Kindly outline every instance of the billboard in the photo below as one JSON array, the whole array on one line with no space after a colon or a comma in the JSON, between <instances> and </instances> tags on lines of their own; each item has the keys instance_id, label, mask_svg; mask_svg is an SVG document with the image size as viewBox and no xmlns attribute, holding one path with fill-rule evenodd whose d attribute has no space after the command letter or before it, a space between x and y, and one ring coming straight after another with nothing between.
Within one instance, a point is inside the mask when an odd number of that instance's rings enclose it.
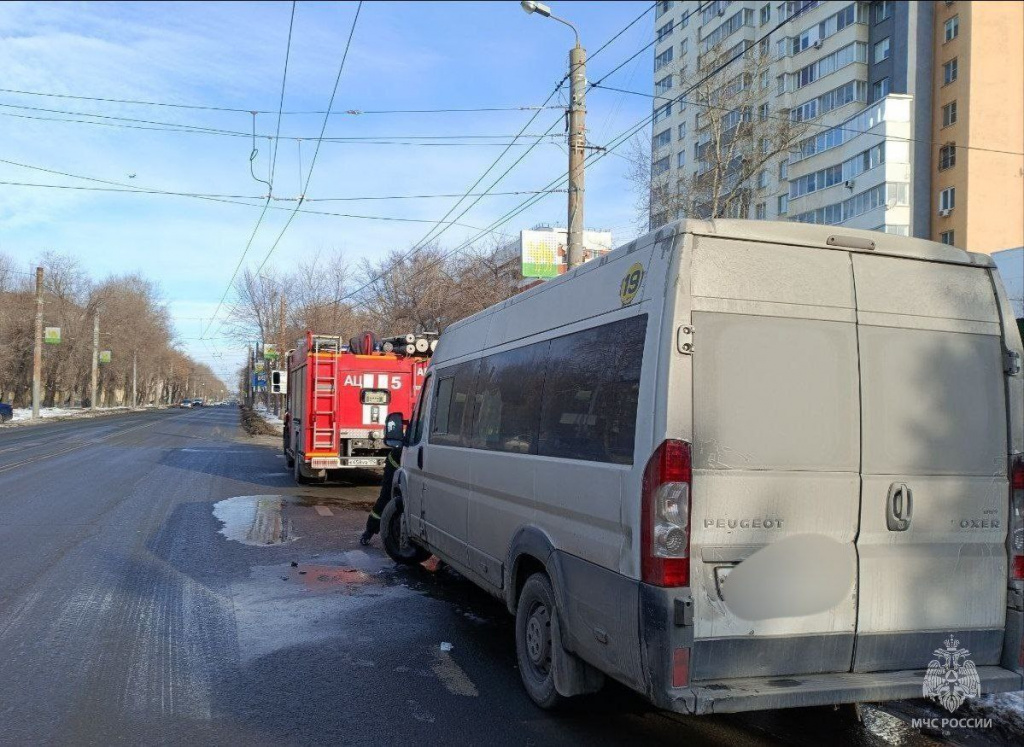
<instances>
[{"instance_id":1,"label":"billboard","mask_svg":"<svg viewBox=\"0 0 1024 747\"><path fill-rule=\"evenodd\" d=\"M567 230L557 228L525 230L520 232L520 246L523 278L549 278L556 277L566 271L567 247ZM583 232L584 262L603 255L612 250L612 235L610 231L595 231L587 230Z\"/></svg>"},{"instance_id":2,"label":"billboard","mask_svg":"<svg viewBox=\"0 0 1024 747\"><path fill-rule=\"evenodd\" d=\"M99 352L99 364L107 364L111 363L111 351L107 350L103 350Z\"/></svg>"},{"instance_id":3,"label":"billboard","mask_svg":"<svg viewBox=\"0 0 1024 747\"><path fill-rule=\"evenodd\" d=\"M263 354L265 359L271 361L276 361L279 357L278 346L275 344L265 343L263 346Z\"/></svg>"},{"instance_id":4,"label":"billboard","mask_svg":"<svg viewBox=\"0 0 1024 747\"><path fill-rule=\"evenodd\" d=\"M49 344L61 344L61 328L57 327L46 327L44 330L44 343Z\"/></svg>"}]
</instances>

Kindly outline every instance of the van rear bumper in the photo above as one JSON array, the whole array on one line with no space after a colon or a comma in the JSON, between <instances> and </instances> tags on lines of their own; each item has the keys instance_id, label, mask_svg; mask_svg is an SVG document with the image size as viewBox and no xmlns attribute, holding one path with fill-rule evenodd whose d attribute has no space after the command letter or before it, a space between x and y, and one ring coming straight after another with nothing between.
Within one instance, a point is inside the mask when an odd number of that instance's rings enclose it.
<instances>
[{"instance_id":1,"label":"van rear bumper","mask_svg":"<svg viewBox=\"0 0 1024 747\"><path fill-rule=\"evenodd\" d=\"M925 670L906 670L886 673L844 673L786 677L745 678L692 683L688 689L677 691L668 703L659 704L678 713L695 715L864 702L877 702L921 697ZM977 669L983 694L1021 690L1023 685L1021 675L997 666L982 666Z\"/></svg>"}]
</instances>

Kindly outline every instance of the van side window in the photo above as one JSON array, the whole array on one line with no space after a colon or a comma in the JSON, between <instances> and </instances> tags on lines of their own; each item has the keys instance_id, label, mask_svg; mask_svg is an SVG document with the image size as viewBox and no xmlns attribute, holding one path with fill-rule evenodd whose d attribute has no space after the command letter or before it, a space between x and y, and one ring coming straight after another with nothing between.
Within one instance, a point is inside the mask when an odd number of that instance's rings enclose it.
<instances>
[{"instance_id":1,"label":"van side window","mask_svg":"<svg viewBox=\"0 0 1024 747\"><path fill-rule=\"evenodd\" d=\"M456 446L463 446L463 422L470 403L470 395L474 383L477 361L471 361L438 372L438 387L432 410L431 421L430 442L443 445Z\"/></svg>"},{"instance_id":2,"label":"van side window","mask_svg":"<svg viewBox=\"0 0 1024 747\"><path fill-rule=\"evenodd\" d=\"M647 316L640 315L551 340L541 414L539 455L631 465L633 458L640 376Z\"/></svg>"},{"instance_id":3,"label":"van side window","mask_svg":"<svg viewBox=\"0 0 1024 747\"><path fill-rule=\"evenodd\" d=\"M424 428L424 404L429 391L433 384L432 375L428 375L420 391L419 400L416 405L414 418L410 426L410 435L409 444L418 444L421 440Z\"/></svg>"},{"instance_id":4,"label":"van side window","mask_svg":"<svg viewBox=\"0 0 1024 747\"><path fill-rule=\"evenodd\" d=\"M465 444L473 448L518 453L536 453L544 371L544 359L549 343L543 342L485 357L481 361L475 392L475 408L472 418L472 426Z\"/></svg>"}]
</instances>

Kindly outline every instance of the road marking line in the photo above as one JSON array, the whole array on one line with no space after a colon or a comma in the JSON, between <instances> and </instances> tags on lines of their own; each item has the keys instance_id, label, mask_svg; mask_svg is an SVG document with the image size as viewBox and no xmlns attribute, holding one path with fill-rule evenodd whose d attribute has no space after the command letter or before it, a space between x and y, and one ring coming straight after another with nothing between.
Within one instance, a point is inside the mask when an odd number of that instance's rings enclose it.
<instances>
[{"instance_id":1,"label":"road marking line","mask_svg":"<svg viewBox=\"0 0 1024 747\"><path fill-rule=\"evenodd\" d=\"M453 694L468 697L475 697L479 695L478 690L465 672L454 660L449 652L438 650L434 651L435 661L432 667L433 672L441 681L447 690Z\"/></svg>"},{"instance_id":2,"label":"road marking line","mask_svg":"<svg viewBox=\"0 0 1024 747\"><path fill-rule=\"evenodd\" d=\"M0 467L0 473L8 471L17 467L24 466L50 458L62 455L73 451L91 446L99 445L108 439L142 429L157 424L153 422L132 427L106 436L76 444L68 448L54 452L35 456L31 458L16 462Z\"/></svg>"},{"instance_id":3,"label":"road marking line","mask_svg":"<svg viewBox=\"0 0 1024 747\"><path fill-rule=\"evenodd\" d=\"M325 517L335 516L334 515L330 508L325 506L319 505L315 505L314 509L320 516Z\"/></svg>"}]
</instances>

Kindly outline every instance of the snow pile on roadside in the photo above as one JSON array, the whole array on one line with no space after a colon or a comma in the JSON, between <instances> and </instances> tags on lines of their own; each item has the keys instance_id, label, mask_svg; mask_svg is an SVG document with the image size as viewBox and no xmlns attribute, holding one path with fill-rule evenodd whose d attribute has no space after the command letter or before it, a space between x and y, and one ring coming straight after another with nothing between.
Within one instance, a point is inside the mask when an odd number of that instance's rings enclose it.
<instances>
[{"instance_id":1,"label":"snow pile on roadside","mask_svg":"<svg viewBox=\"0 0 1024 747\"><path fill-rule=\"evenodd\" d=\"M276 416L261 403L257 403L254 407L254 411L269 425L283 429L284 423L280 417Z\"/></svg>"},{"instance_id":2,"label":"snow pile on roadside","mask_svg":"<svg viewBox=\"0 0 1024 747\"><path fill-rule=\"evenodd\" d=\"M47 408L40 408L40 417L45 418L64 417L71 416L84 411L80 408L69 408L49 407ZM13 411L13 417L12 422L24 420L28 420L32 418L32 412L31 408L15 408Z\"/></svg>"},{"instance_id":3,"label":"snow pile on roadside","mask_svg":"<svg viewBox=\"0 0 1024 747\"><path fill-rule=\"evenodd\" d=\"M1024 734L1024 692L1018 691L984 696L976 700L969 701L969 708L973 715L984 718L992 718L996 725L1002 726L1015 734Z\"/></svg>"},{"instance_id":4,"label":"snow pile on roadside","mask_svg":"<svg viewBox=\"0 0 1024 747\"><path fill-rule=\"evenodd\" d=\"M113 413L123 413L132 409L127 407L119 407L101 408L94 410L82 408L42 407L40 411L40 419L47 419L77 417L95 417ZM14 408L11 423L27 422L32 420L32 413L31 408Z\"/></svg>"}]
</instances>

